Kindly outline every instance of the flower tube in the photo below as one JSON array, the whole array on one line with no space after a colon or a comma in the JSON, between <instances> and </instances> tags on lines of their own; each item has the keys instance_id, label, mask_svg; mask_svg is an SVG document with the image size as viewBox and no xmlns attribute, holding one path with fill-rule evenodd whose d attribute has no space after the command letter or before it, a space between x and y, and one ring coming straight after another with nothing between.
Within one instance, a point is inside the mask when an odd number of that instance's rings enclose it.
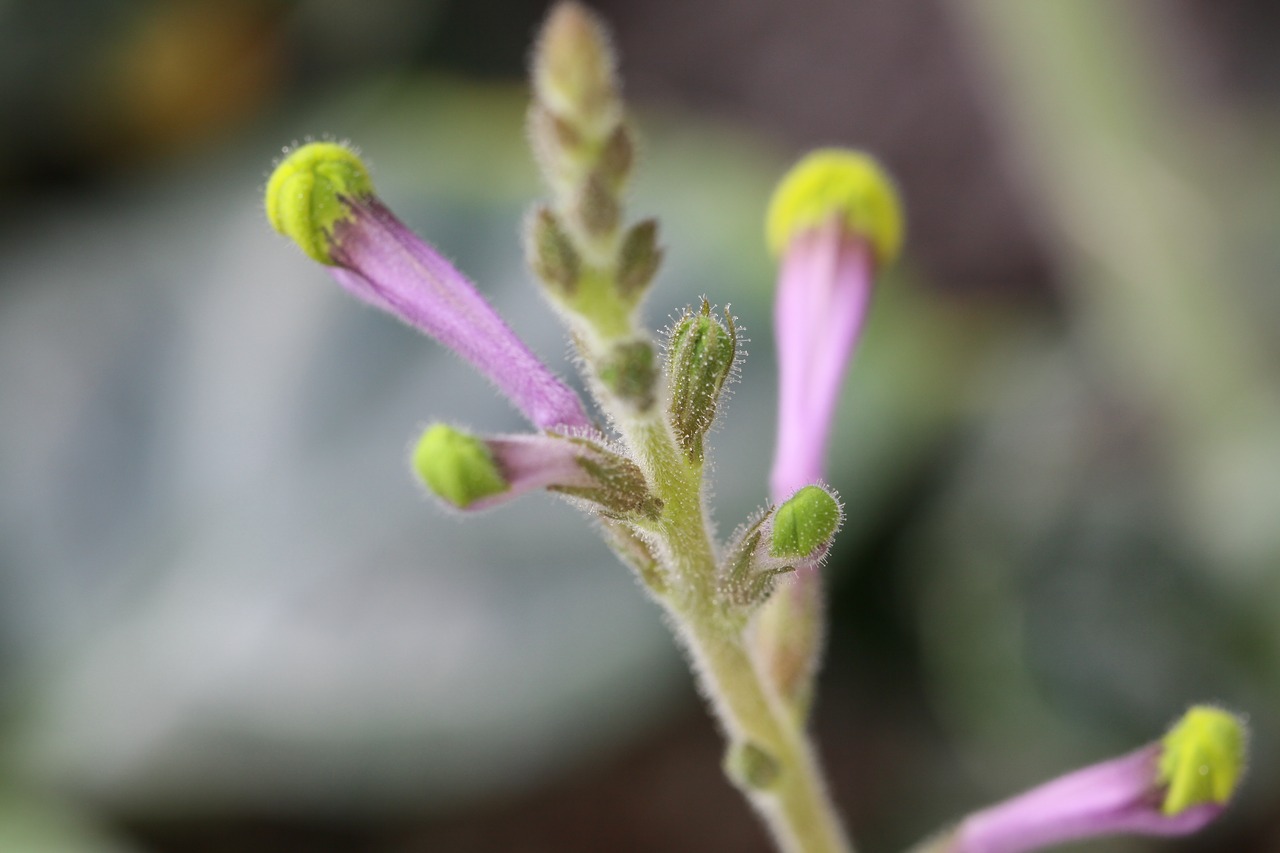
<instances>
[{"instance_id":1,"label":"flower tube","mask_svg":"<svg viewBox=\"0 0 1280 853\"><path fill-rule=\"evenodd\" d=\"M779 405L777 442L771 477L771 495L779 502L802 487L821 481L830 430L846 370L863 325L876 274L897 256L902 242L902 213L895 190L876 162L862 153L828 149L811 153L792 169L777 188L768 212L767 236L770 247L781 259L774 318L779 362Z\"/></svg>"},{"instance_id":2,"label":"flower tube","mask_svg":"<svg viewBox=\"0 0 1280 853\"><path fill-rule=\"evenodd\" d=\"M266 187L266 211L274 228L294 240L312 258L329 267L336 280L355 297L392 314L449 347L493 382L534 425L542 429L587 427L591 424L576 393L551 372L525 345L467 279L436 250L413 233L376 197L367 171L358 156L345 145L321 141L294 149L276 168Z\"/></svg>"}]
</instances>

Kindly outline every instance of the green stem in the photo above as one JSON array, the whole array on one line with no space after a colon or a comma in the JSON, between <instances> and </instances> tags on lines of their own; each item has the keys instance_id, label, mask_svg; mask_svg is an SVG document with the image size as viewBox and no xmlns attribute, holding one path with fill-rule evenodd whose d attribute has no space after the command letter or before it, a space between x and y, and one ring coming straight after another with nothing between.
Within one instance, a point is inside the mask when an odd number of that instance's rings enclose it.
<instances>
[{"instance_id":1,"label":"green stem","mask_svg":"<svg viewBox=\"0 0 1280 853\"><path fill-rule=\"evenodd\" d=\"M772 759L778 770L776 777L764 786L741 785L744 793L766 823L780 850L790 853L852 853L853 848L844 833L801 722L767 684L751 659L740 624L724 618L718 603L715 550L708 532L702 498L702 466L686 459L659 416L652 414L620 423L625 438L642 459L665 505L660 534L677 593L664 602L689 652L697 674L731 747L748 744Z\"/></svg>"},{"instance_id":2,"label":"green stem","mask_svg":"<svg viewBox=\"0 0 1280 853\"><path fill-rule=\"evenodd\" d=\"M765 821L779 848L790 853L852 853L853 849L842 828L805 732L799 728L776 697L771 695L754 667L740 636L733 635L706 621L688 618L680 623L694 664L728 739L734 744L749 744L765 752L777 764L778 777L762 788L742 787L745 795Z\"/></svg>"}]
</instances>

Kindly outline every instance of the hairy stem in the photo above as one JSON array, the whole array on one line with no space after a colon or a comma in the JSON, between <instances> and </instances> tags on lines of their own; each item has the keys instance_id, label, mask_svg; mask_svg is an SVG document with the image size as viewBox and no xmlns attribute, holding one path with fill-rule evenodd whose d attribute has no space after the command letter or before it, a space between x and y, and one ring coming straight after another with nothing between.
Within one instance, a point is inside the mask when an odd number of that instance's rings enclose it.
<instances>
[{"instance_id":1,"label":"hairy stem","mask_svg":"<svg viewBox=\"0 0 1280 853\"><path fill-rule=\"evenodd\" d=\"M619 425L665 504L659 535L677 593L663 601L689 653L693 668L732 749L748 746L777 768L775 776L759 786L735 780L769 828L778 848L789 853L851 853L853 848L844 833L802 724L753 665L740 624L722 617L716 573L716 554L705 515L702 485L703 465L687 460L660 415L652 413L637 419L622 419Z\"/></svg>"}]
</instances>

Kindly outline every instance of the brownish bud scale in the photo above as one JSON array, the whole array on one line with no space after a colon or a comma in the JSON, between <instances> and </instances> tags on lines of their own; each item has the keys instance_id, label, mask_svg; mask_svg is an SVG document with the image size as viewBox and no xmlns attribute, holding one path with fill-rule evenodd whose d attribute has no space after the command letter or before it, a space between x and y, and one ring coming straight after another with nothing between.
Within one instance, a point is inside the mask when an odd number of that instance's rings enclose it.
<instances>
[{"instance_id":1,"label":"brownish bud scale","mask_svg":"<svg viewBox=\"0 0 1280 853\"><path fill-rule=\"evenodd\" d=\"M632 226L624 236L618 255L616 279L619 294L624 301L635 304L644 293L653 279L661 263L663 255L658 243L658 225L655 219L646 219Z\"/></svg>"},{"instance_id":2,"label":"brownish bud scale","mask_svg":"<svg viewBox=\"0 0 1280 853\"><path fill-rule=\"evenodd\" d=\"M580 256L556 215L547 207L538 207L528 221L526 245L527 260L532 270L553 292L562 297L571 297L577 288L582 269Z\"/></svg>"},{"instance_id":3,"label":"brownish bud scale","mask_svg":"<svg viewBox=\"0 0 1280 853\"><path fill-rule=\"evenodd\" d=\"M614 346L603 360L598 371L599 379L612 394L625 402L638 412L646 411L654 404L657 373L653 346L647 341L628 341Z\"/></svg>"},{"instance_id":4,"label":"brownish bud scale","mask_svg":"<svg viewBox=\"0 0 1280 853\"><path fill-rule=\"evenodd\" d=\"M598 155L597 168L602 180L616 193L622 190L630 176L634 164L635 156L634 144L631 131L625 123L620 123L605 141Z\"/></svg>"},{"instance_id":5,"label":"brownish bud scale","mask_svg":"<svg viewBox=\"0 0 1280 853\"><path fill-rule=\"evenodd\" d=\"M600 176L598 172L592 172L586 178L578 190L573 208L573 217L586 236L596 243L607 241L617 233L622 217L620 201L617 195Z\"/></svg>"},{"instance_id":6,"label":"brownish bud scale","mask_svg":"<svg viewBox=\"0 0 1280 853\"><path fill-rule=\"evenodd\" d=\"M678 442L689 460L700 463L703 457L703 438L713 423L723 388L733 369L737 353L737 332L731 313L726 309L724 323L711 314L710 305L704 298L699 313L688 311L672 329L667 350L667 372L670 391L668 410L671 424Z\"/></svg>"}]
</instances>

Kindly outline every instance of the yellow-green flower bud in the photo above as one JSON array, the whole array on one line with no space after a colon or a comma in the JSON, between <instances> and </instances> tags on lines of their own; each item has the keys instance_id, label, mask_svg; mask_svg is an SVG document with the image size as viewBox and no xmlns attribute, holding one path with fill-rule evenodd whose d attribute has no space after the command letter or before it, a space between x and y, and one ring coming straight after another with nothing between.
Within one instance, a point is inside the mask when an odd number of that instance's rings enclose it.
<instances>
[{"instance_id":1,"label":"yellow-green flower bud","mask_svg":"<svg viewBox=\"0 0 1280 853\"><path fill-rule=\"evenodd\" d=\"M830 543L839 527L842 519L840 504L833 495L819 486L811 485L802 488L781 505L773 514L772 535L770 545L770 555L776 558L789 559L804 559L823 549Z\"/></svg>"},{"instance_id":2,"label":"yellow-green flower bud","mask_svg":"<svg viewBox=\"0 0 1280 853\"><path fill-rule=\"evenodd\" d=\"M1193 807L1205 804L1225 804L1232 796L1243 773L1245 762L1245 728L1239 718L1223 710L1209 706L1193 706L1162 739L1162 750L1158 770L1159 781L1166 791L1162 805L1163 814L1170 816L1177 815Z\"/></svg>"},{"instance_id":3,"label":"yellow-green flower bud","mask_svg":"<svg viewBox=\"0 0 1280 853\"><path fill-rule=\"evenodd\" d=\"M724 323L711 314L709 303L704 299L699 313L687 312L672 329L668 345L667 368L670 391L668 410L675 435L686 455L696 463L703 459L703 437L713 423L723 387L732 372L737 352L737 333L731 314L726 310Z\"/></svg>"},{"instance_id":4,"label":"yellow-green flower bud","mask_svg":"<svg viewBox=\"0 0 1280 853\"><path fill-rule=\"evenodd\" d=\"M478 501L507 491L509 486L484 441L443 424L434 424L423 433L412 454L412 465L419 477L436 496L460 509L466 509Z\"/></svg>"},{"instance_id":5,"label":"yellow-green flower bud","mask_svg":"<svg viewBox=\"0 0 1280 853\"><path fill-rule=\"evenodd\" d=\"M314 142L294 149L278 165L268 181L265 194L266 213L273 227L296 242L310 257L326 265L332 265L331 244L335 224L353 216L349 202L354 199L364 199L373 196L373 185L367 170L357 154L347 146L330 142Z\"/></svg>"},{"instance_id":6,"label":"yellow-green flower bud","mask_svg":"<svg viewBox=\"0 0 1280 853\"><path fill-rule=\"evenodd\" d=\"M878 265L884 266L896 259L902 246L904 227L902 207L894 184L875 160L864 153L838 149L821 149L808 154L787 173L775 191L767 213L766 232L768 246L776 255L782 255L798 233L817 228L835 218L849 231L865 239L873 247Z\"/></svg>"}]
</instances>

